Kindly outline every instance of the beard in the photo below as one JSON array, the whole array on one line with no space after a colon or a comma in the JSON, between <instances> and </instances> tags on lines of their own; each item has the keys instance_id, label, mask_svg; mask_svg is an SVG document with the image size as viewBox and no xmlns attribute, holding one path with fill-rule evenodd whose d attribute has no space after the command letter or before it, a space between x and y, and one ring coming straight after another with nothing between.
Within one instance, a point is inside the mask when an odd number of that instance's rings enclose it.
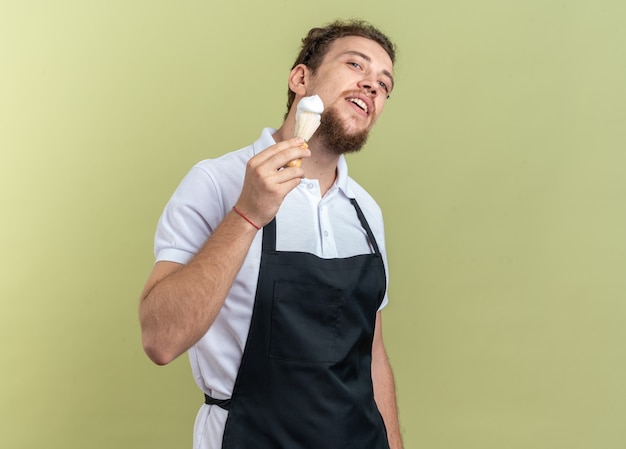
<instances>
[{"instance_id":1,"label":"beard","mask_svg":"<svg viewBox=\"0 0 626 449\"><path fill-rule=\"evenodd\" d=\"M345 125L335 108L330 108L323 112L321 116L321 122L316 135L322 145L330 151L338 155L352 153L359 151L367 141L369 134L369 129L366 129L352 133L347 130Z\"/></svg>"}]
</instances>

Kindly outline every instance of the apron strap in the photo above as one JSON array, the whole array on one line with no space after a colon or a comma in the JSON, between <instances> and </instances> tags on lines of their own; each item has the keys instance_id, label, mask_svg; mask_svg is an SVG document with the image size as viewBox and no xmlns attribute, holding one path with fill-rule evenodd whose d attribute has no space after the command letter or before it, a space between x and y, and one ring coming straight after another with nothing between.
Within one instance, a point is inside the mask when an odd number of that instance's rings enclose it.
<instances>
[{"instance_id":1,"label":"apron strap","mask_svg":"<svg viewBox=\"0 0 626 449\"><path fill-rule=\"evenodd\" d=\"M273 218L270 222L263 227L262 244L262 251L276 251L276 218Z\"/></svg>"},{"instance_id":2,"label":"apron strap","mask_svg":"<svg viewBox=\"0 0 626 449\"><path fill-rule=\"evenodd\" d=\"M360 207L355 199L351 198L350 200L356 210L358 218L366 232L372 246L376 254L380 254L380 251L371 229Z\"/></svg>"},{"instance_id":3,"label":"apron strap","mask_svg":"<svg viewBox=\"0 0 626 449\"><path fill-rule=\"evenodd\" d=\"M211 397L206 394L205 395L205 404L212 405L216 405L227 411L229 410L230 406L231 399L216 399Z\"/></svg>"}]
</instances>

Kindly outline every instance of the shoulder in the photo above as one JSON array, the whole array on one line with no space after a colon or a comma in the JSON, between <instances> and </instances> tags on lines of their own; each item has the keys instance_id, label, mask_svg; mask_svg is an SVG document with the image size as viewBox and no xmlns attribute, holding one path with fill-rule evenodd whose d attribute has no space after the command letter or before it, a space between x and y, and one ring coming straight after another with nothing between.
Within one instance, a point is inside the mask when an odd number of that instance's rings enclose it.
<instances>
[{"instance_id":1,"label":"shoulder","mask_svg":"<svg viewBox=\"0 0 626 449\"><path fill-rule=\"evenodd\" d=\"M238 150L227 153L215 159L205 159L195 164L190 171L190 173L200 177L207 177L213 179L219 184L223 182L241 182L243 173L248 161L254 154L253 147L249 146Z\"/></svg>"},{"instance_id":2,"label":"shoulder","mask_svg":"<svg viewBox=\"0 0 626 449\"><path fill-rule=\"evenodd\" d=\"M251 158L265 149L275 143L272 136L275 131L273 128L264 128L259 138L250 145L228 153L213 159L208 159L198 162L191 170L192 173L197 172L199 177L204 175L218 185L228 185L241 186L247 163Z\"/></svg>"},{"instance_id":3,"label":"shoulder","mask_svg":"<svg viewBox=\"0 0 626 449\"><path fill-rule=\"evenodd\" d=\"M380 219L382 222L382 211L379 205L370 193L351 177L348 177L347 185L348 189L348 196L354 197L368 219Z\"/></svg>"},{"instance_id":4,"label":"shoulder","mask_svg":"<svg viewBox=\"0 0 626 449\"><path fill-rule=\"evenodd\" d=\"M237 198L243 182L244 169L252 149L246 148L229 153L216 159L209 159L199 162L193 166L179 184L167 203L160 217L155 237L155 254L158 260L166 260L179 263L187 263L193 254L197 253L208 237L219 224Z\"/></svg>"}]
</instances>

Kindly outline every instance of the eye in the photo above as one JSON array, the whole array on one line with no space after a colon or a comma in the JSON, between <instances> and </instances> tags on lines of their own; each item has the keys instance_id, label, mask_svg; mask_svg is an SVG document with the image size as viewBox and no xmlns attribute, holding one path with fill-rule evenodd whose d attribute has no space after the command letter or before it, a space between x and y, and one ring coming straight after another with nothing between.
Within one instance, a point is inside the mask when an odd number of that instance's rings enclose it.
<instances>
[{"instance_id":1,"label":"eye","mask_svg":"<svg viewBox=\"0 0 626 449\"><path fill-rule=\"evenodd\" d=\"M359 63L355 62L348 62L349 65L357 69L362 69L361 65Z\"/></svg>"},{"instance_id":2,"label":"eye","mask_svg":"<svg viewBox=\"0 0 626 449\"><path fill-rule=\"evenodd\" d=\"M390 92L389 91L388 87L386 83L382 81L379 81L378 83L382 89L386 92Z\"/></svg>"}]
</instances>

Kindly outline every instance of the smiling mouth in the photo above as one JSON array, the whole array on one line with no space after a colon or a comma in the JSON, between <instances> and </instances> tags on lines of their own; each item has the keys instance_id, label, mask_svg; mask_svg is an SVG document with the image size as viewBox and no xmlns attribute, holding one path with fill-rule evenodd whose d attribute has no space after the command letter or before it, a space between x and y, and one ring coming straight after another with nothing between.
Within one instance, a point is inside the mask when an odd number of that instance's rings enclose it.
<instances>
[{"instance_id":1,"label":"smiling mouth","mask_svg":"<svg viewBox=\"0 0 626 449\"><path fill-rule=\"evenodd\" d=\"M362 110L368 115L369 115L368 107L366 103L362 100L358 98L348 98L347 101L351 102L361 109Z\"/></svg>"}]
</instances>

